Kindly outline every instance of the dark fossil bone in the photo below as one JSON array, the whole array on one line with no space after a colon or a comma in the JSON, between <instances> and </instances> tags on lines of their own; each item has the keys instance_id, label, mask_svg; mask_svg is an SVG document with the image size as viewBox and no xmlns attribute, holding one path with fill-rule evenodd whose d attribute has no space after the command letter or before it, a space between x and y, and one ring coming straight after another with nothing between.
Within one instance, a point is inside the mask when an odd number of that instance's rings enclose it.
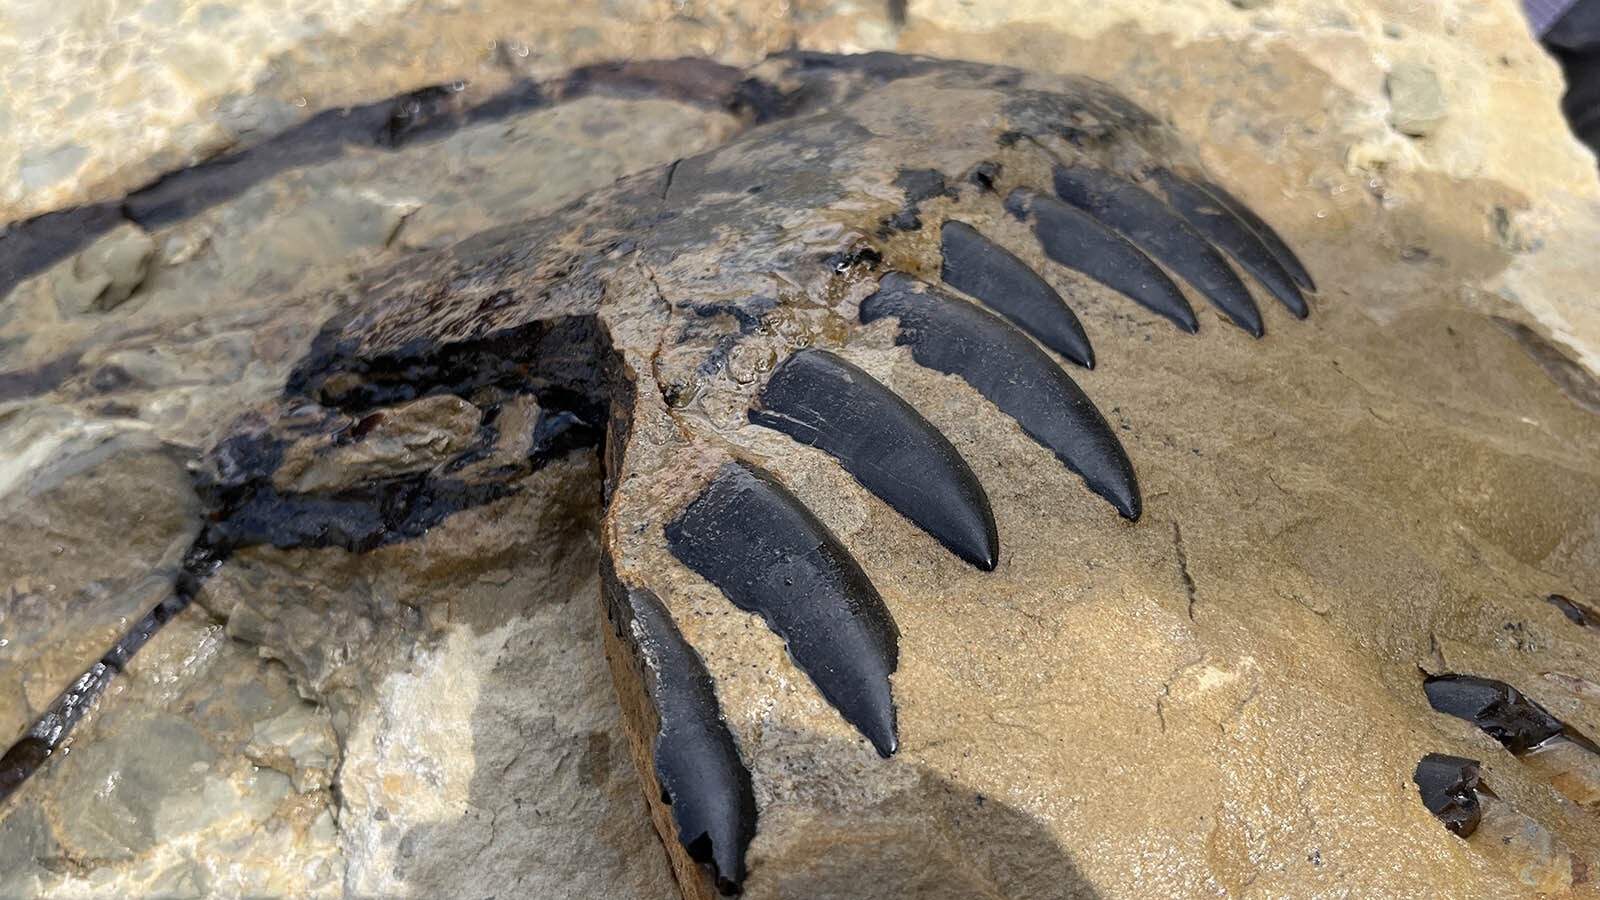
<instances>
[{"instance_id":1,"label":"dark fossil bone","mask_svg":"<svg viewBox=\"0 0 1600 900\"><path fill-rule=\"evenodd\" d=\"M988 500L974 473L945 437L907 403L863 371L828 351L808 349L795 353L774 370L762 392L760 408L749 412L751 421L785 433L836 458L865 487L967 561L986 571L994 569L998 556L998 536Z\"/></svg>"}]
</instances>

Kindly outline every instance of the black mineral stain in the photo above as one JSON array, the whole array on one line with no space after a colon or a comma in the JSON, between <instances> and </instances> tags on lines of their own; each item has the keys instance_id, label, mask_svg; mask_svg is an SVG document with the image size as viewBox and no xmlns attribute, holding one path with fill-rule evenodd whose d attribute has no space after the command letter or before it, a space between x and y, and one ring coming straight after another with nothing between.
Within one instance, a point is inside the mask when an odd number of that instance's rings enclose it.
<instances>
[{"instance_id":1,"label":"black mineral stain","mask_svg":"<svg viewBox=\"0 0 1600 900\"><path fill-rule=\"evenodd\" d=\"M684 564L720 589L736 607L759 615L786 644L791 658L813 681L823 696L887 758L897 749L896 723L889 678L898 663L898 628L880 596L854 558L805 505L767 473L745 462L726 463L711 483L665 530L670 552Z\"/></svg>"},{"instance_id":2,"label":"black mineral stain","mask_svg":"<svg viewBox=\"0 0 1600 900\"><path fill-rule=\"evenodd\" d=\"M790 356L773 371L760 396L760 408L749 411L750 421L784 433L831 455L863 486L965 560L985 571L994 570L998 556L997 530L988 500L974 473L947 439L903 399L866 373L830 352L807 348Z\"/></svg>"},{"instance_id":3,"label":"black mineral stain","mask_svg":"<svg viewBox=\"0 0 1600 900\"><path fill-rule=\"evenodd\" d=\"M1482 813L1476 791L1479 781L1479 761L1436 753L1431 753L1422 758L1413 774L1413 781L1418 787L1425 806L1434 815L1452 832L1463 838L1470 836L1481 822Z\"/></svg>"},{"instance_id":4,"label":"black mineral stain","mask_svg":"<svg viewBox=\"0 0 1600 900\"><path fill-rule=\"evenodd\" d=\"M1590 412L1600 416L1600 381L1579 363L1575 361L1554 342L1523 323L1497 316L1490 316L1493 323L1516 340L1546 375L1575 403Z\"/></svg>"}]
</instances>

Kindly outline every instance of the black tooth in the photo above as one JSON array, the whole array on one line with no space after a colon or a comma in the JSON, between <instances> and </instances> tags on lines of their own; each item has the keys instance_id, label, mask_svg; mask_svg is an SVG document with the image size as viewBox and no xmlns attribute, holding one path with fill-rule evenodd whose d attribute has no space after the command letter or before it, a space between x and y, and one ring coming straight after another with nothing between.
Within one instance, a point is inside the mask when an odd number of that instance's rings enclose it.
<instances>
[{"instance_id":1,"label":"black tooth","mask_svg":"<svg viewBox=\"0 0 1600 900\"><path fill-rule=\"evenodd\" d=\"M1089 369L1094 367L1093 351L1081 323L1056 291L1028 265L1008 251L990 241L970 225L959 221L947 221L941 230L942 278L945 283L981 301L1066 358Z\"/></svg>"},{"instance_id":2,"label":"black tooth","mask_svg":"<svg viewBox=\"0 0 1600 900\"><path fill-rule=\"evenodd\" d=\"M1248 206L1216 183L1201 180L1194 183L1213 197L1220 205L1250 228L1300 287L1314 293L1317 289L1309 273L1296 255L1269 224L1259 217Z\"/></svg>"},{"instance_id":3,"label":"black tooth","mask_svg":"<svg viewBox=\"0 0 1600 900\"><path fill-rule=\"evenodd\" d=\"M1203 188L1165 169L1157 169L1153 174L1172 206L1199 232L1230 255L1298 318L1306 318L1309 313L1309 307L1293 277L1255 231Z\"/></svg>"},{"instance_id":4,"label":"black tooth","mask_svg":"<svg viewBox=\"0 0 1600 900\"><path fill-rule=\"evenodd\" d=\"M865 372L829 352L807 348L791 355L773 371L760 396L760 408L749 411L750 421L778 430L835 457L862 485L960 557L987 572L995 568L998 552L997 530L988 500L977 478L950 442L909 404Z\"/></svg>"},{"instance_id":5,"label":"black tooth","mask_svg":"<svg viewBox=\"0 0 1600 900\"><path fill-rule=\"evenodd\" d=\"M1135 474L1123 448L1096 407L1069 376L1035 344L1005 320L903 274L890 272L880 280L877 291L863 302L859 315L864 324L889 316L900 319L896 344L909 345L918 363L944 373L959 375L1020 425L1130 521L1141 515L1141 501Z\"/></svg>"},{"instance_id":6,"label":"black tooth","mask_svg":"<svg viewBox=\"0 0 1600 900\"><path fill-rule=\"evenodd\" d=\"M758 815L750 773L723 718L711 678L698 654L686 641L657 595L647 590L622 586L608 568L605 597L619 638L633 651L647 695L660 721L653 751L654 770L665 800L670 805L680 841L695 861L710 867L720 893L739 893L746 874L746 852L757 830Z\"/></svg>"},{"instance_id":7,"label":"black tooth","mask_svg":"<svg viewBox=\"0 0 1600 900\"><path fill-rule=\"evenodd\" d=\"M1521 754L1559 734L1565 733L1592 748L1587 739L1573 732L1541 706L1504 682L1476 676L1450 674L1428 678L1424 684L1425 692L1433 709L1474 723L1487 734L1499 741L1514 754Z\"/></svg>"},{"instance_id":8,"label":"black tooth","mask_svg":"<svg viewBox=\"0 0 1600 900\"><path fill-rule=\"evenodd\" d=\"M1078 271L1129 297L1154 312L1167 318L1189 334L1198 330L1198 322L1191 306L1171 278L1130 242L1091 216L1050 196L1018 188L1006 200L1006 209L1020 219L1032 218L1033 228L1045 254L1056 263Z\"/></svg>"},{"instance_id":9,"label":"black tooth","mask_svg":"<svg viewBox=\"0 0 1600 900\"><path fill-rule=\"evenodd\" d=\"M1412 776L1426 808L1432 813L1452 832L1464 838L1470 836L1481 822L1482 812L1476 791L1480 775L1480 763L1475 760L1430 752L1420 760Z\"/></svg>"},{"instance_id":10,"label":"black tooth","mask_svg":"<svg viewBox=\"0 0 1600 900\"><path fill-rule=\"evenodd\" d=\"M738 608L761 615L771 629L786 642L791 659L813 680L822 695L886 757L897 749L896 724L889 679L898 661L898 630L885 604L854 558L812 513L769 474L742 461L724 465L710 484L665 531L670 549L680 561L718 587Z\"/></svg>"},{"instance_id":11,"label":"black tooth","mask_svg":"<svg viewBox=\"0 0 1600 900\"><path fill-rule=\"evenodd\" d=\"M1057 196L1110 226L1192 285L1240 327L1257 338L1264 333L1260 312L1246 287L1222 256L1171 208L1154 195L1106 171L1079 166L1058 166L1053 174Z\"/></svg>"}]
</instances>

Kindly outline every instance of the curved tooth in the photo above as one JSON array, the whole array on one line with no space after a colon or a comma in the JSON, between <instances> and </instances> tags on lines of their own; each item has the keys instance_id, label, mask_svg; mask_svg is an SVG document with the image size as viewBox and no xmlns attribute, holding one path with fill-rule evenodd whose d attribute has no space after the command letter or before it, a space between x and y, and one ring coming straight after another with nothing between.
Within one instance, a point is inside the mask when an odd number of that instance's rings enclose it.
<instances>
[{"instance_id":1,"label":"curved tooth","mask_svg":"<svg viewBox=\"0 0 1600 900\"><path fill-rule=\"evenodd\" d=\"M1253 229L1202 187L1165 169L1157 169L1153 174L1172 206L1199 232L1230 255L1298 318L1306 318L1310 308L1294 278Z\"/></svg>"},{"instance_id":2,"label":"curved tooth","mask_svg":"<svg viewBox=\"0 0 1600 900\"><path fill-rule=\"evenodd\" d=\"M652 758L655 776L673 816L680 842L695 861L710 868L718 890L725 895L739 892L746 874L746 851L757 830L758 816L751 775L723 718L711 676L653 591L621 585L611 572L606 579L606 600L619 637L633 653L645 693L659 720Z\"/></svg>"},{"instance_id":3,"label":"curved tooth","mask_svg":"<svg viewBox=\"0 0 1600 900\"><path fill-rule=\"evenodd\" d=\"M941 230L942 278L945 283L981 301L1066 358L1089 369L1094 367L1093 350L1080 322L1058 293L1039 274L1010 252L990 241L969 224L953 220L945 223Z\"/></svg>"},{"instance_id":4,"label":"curved tooth","mask_svg":"<svg viewBox=\"0 0 1600 900\"><path fill-rule=\"evenodd\" d=\"M959 556L983 570L993 571L998 557L997 530L988 500L977 478L950 442L912 407L873 377L830 352L804 348L785 359L773 372L760 396L760 408L749 411L750 421L783 432L836 458L863 486Z\"/></svg>"},{"instance_id":5,"label":"curved tooth","mask_svg":"<svg viewBox=\"0 0 1600 900\"><path fill-rule=\"evenodd\" d=\"M959 375L1003 411L1016 420L1026 433L1051 451L1126 518L1136 521L1143 508L1134 472L1125 451L1098 410L1072 379L1029 339L1004 320L901 273L890 272L879 281L878 290L861 304L860 319L866 324L888 316L900 320L896 344L909 345L918 363L941 372Z\"/></svg>"},{"instance_id":6,"label":"curved tooth","mask_svg":"<svg viewBox=\"0 0 1600 900\"><path fill-rule=\"evenodd\" d=\"M1020 219L1031 219L1034 231L1046 255L1056 263L1080 272L1129 297L1152 311L1169 319L1186 332L1193 333L1198 330L1198 322L1192 308L1178 287L1165 272L1130 242L1091 216L1055 198L1019 188L1006 199L1006 209Z\"/></svg>"},{"instance_id":7,"label":"curved tooth","mask_svg":"<svg viewBox=\"0 0 1600 900\"><path fill-rule=\"evenodd\" d=\"M1296 255L1270 225L1258 216L1245 204L1219 185L1209 181L1199 180L1194 183L1213 198L1221 206L1249 227L1300 287L1306 290L1315 292L1317 288L1309 273Z\"/></svg>"},{"instance_id":8,"label":"curved tooth","mask_svg":"<svg viewBox=\"0 0 1600 900\"><path fill-rule=\"evenodd\" d=\"M771 475L745 462L724 464L707 488L665 529L670 550L680 561L715 585L740 609L759 614L785 643L792 659L813 681L822 695L887 758L898 746L889 677L898 662L898 630L886 606L854 558L812 513Z\"/></svg>"},{"instance_id":9,"label":"curved tooth","mask_svg":"<svg viewBox=\"0 0 1600 900\"><path fill-rule=\"evenodd\" d=\"M1057 166L1053 174L1057 196L1113 228L1190 283L1240 327L1257 338L1265 332L1260 313L1247 288L1216 250L1158 197L1106 171L1080 166Z\"/></svg>"}]
</instances>

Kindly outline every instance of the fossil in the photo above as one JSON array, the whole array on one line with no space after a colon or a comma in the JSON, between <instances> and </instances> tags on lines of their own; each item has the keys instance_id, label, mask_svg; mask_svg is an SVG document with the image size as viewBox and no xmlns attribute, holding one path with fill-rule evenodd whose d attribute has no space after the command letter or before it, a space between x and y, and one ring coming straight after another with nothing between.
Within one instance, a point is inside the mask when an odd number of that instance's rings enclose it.
<instances>
[{"instance_id":1,"label":"fossil","mask_svg":"<svg viewBox=\"0 0 1600 900\"><path fill-rule=\"evenodd\" d=\"M874 584L889 575L868 569L783 468L784 448L815 447L873 497L972 569L991 572L1021 535L1000 529L983 477L917 402L916 377L956 378L1048 454L1098 512L1099 529L1166 527L1141 520L1140 454L1079 378L1120 363L1115 343L1156 329L1253 339L1311 315L1312 276L1273 229L1204 173L1197 156L1168 126L1095 80L884 54L855 57L794 54L775 58L725 88L759 123L715 150L625 179L546 218L495 229L379 274L363 299L324 327L274 409L247 414L209 455L199 486L213 511L176 592L65 693L0 762L0 792L10 793L48 756L127 660L234 550L256 544L365 550L417 536L457 510L506 496L509 480L579 447L604 446L603 584L612 660L642 778L685 894L740 891L763 812L744 737L728 723L749 720L760 693L699 655L708 597L764 623L829 711L881 759L899 750L895 677L904 651L893 605ZM427 473L377 474L351 485L304 487L290 463L320 450L359 443L389 407L445 394L491 409L516 396L538 401L533 433L513 448L490 426L445 465ZM926 376L878 362L913 362Z\"/></svg>"}]
</instances>

